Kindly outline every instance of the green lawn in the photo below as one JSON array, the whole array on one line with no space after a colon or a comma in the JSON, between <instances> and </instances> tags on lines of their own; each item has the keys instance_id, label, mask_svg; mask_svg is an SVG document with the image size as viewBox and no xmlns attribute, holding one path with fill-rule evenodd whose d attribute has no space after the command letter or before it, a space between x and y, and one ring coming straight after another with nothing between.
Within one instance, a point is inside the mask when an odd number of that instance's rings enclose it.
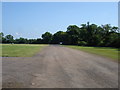
<instances>
[{"instance_id":1,"label":"green lawn","mask_svg":"<svg viewBox=\"0 0 120 90\"><path fill-rule=\"evenodd\" d=\"M2 49L2 53L0 53L0 56L5 57L30 57L34 55L38 52L44 47L48 45L44 45L40 44L42 45L38 44L34 45L36 44L0 44L0 52Z\"/></svg>"},{"instance_id":2,"label":"green lawn","mask_svg":"<svg viewBox=\"0 0 120 90\"><path fill-rule=\"evenodd\" d=\"M87 52L99 55L103 56L116 60L118 60L118 49L114 48L104 47L87 47L79 46L75 46L67 45L69 46L65 45L64 46L71 48L76 49Z\"/></svg>"}]
</instances>

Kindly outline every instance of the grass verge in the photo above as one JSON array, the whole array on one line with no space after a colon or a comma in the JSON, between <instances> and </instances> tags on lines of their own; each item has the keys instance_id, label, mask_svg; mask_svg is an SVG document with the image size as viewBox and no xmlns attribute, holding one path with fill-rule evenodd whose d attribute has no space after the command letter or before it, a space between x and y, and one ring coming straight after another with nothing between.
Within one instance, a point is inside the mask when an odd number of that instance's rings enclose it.
<instances>
[{"instance_id":1,"label":"grass verge","mask_svg":"<svg viewBox=\"0 0 120 90\"><path fill-rule=\"evenodd\" d=\"M38 52L44 47L48 45L46 45L40 44L42 45L38 44L0 44L0 52L2 49L2 53L0 53L0 56L5 57L30 57L34 55Z\"/></svg>"},{"instance_id":2,"label":"grass verge","mask_svg":"<svg viewBox=\"0 0 120 90\"><path fill-rule=\"evenodd\" d=\"M103 47L90 47L78 46L64 45L64 46L75 49L87 52L91 53L102 56L110 58L116 60L118 60L118 52L119 52L117 48Z\"/></svg>"}]
</instances>

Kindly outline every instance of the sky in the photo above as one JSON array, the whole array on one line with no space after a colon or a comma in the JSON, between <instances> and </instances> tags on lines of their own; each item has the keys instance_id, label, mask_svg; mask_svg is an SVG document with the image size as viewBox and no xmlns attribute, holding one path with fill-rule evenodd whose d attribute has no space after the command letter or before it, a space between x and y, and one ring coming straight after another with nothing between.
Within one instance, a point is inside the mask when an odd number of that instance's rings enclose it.
<instances>
[{"instance_id":1,"label":"sky","mask_svg":"<svg viewBox=\"0 0 120 90\"><path fill-rule=\"evenodd\" d=\"M91 24L93 23L99 25L110 24L113 26L118 26L118 3L116 2L2 2L2 32L6 35L10 34L14 36L14 38L24 37L25 38L40 38L42 34L48 31L49 32L53 34L58 31L60 30L62 31L66 31L68 26L71 25L76 25L80 27L81 24L84 24L88 22L88 20Z\"/></svg>"}]
</instances>

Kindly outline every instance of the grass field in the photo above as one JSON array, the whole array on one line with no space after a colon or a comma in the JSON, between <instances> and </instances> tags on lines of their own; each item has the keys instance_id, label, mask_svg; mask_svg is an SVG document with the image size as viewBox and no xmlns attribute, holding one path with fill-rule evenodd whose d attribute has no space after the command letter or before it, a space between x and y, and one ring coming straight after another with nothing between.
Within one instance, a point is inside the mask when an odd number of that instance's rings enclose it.
<instances>
[{"instance_id":1,"label":"grass field","mask_svg":"<svg viewBox=\"0 0 120 90\"><path fill-rule=\"evenodd\" d=\"M116 60L118 60L118 49L114 48L104 47L90 47L76 46L70 46L64 45L70 48L81 50L87 52L99 55L110 58Z\"/></svg>"},{"instance_id":2,"label":"grass field","mask_svg":"<svg viewBox=\"0 0 120 90\"><path fill-rule=\"evenodd\" d=\"M0 44L0 51L2 50L2 53L0 52L0 56L5 57L29 57L34 55L38 52L44 47L48 45L43 45L35 44L37 45L33 44Z\"/></svg>"}]
</instances>

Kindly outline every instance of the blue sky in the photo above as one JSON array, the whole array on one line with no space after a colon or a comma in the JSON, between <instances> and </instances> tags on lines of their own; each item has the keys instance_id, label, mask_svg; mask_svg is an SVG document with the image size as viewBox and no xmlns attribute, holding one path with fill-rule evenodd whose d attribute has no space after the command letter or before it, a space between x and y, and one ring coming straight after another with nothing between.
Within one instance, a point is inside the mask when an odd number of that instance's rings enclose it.
<instances>
[{"instance_id":1,"label":"blue sky","mask_svg":"<svg viewBox=\"0 0 120 90\"><path fill-rule=\"evenodd\" d=\"M82 24L87 22L88 21L91 23L98 24L96 25L106 24L110 24L113 26L118 26L118 3L116 2L75 2L15 2L3 2L2 5L2 30L6 36L6 34L10 34L12 35L16 38L22 37L27 38L40 38L42 34L48 31L52 33L54 33L60 30L65 31L66 31L68 26L71 25L75 25L79 26Z\"/></svg>"}]
</instances>

